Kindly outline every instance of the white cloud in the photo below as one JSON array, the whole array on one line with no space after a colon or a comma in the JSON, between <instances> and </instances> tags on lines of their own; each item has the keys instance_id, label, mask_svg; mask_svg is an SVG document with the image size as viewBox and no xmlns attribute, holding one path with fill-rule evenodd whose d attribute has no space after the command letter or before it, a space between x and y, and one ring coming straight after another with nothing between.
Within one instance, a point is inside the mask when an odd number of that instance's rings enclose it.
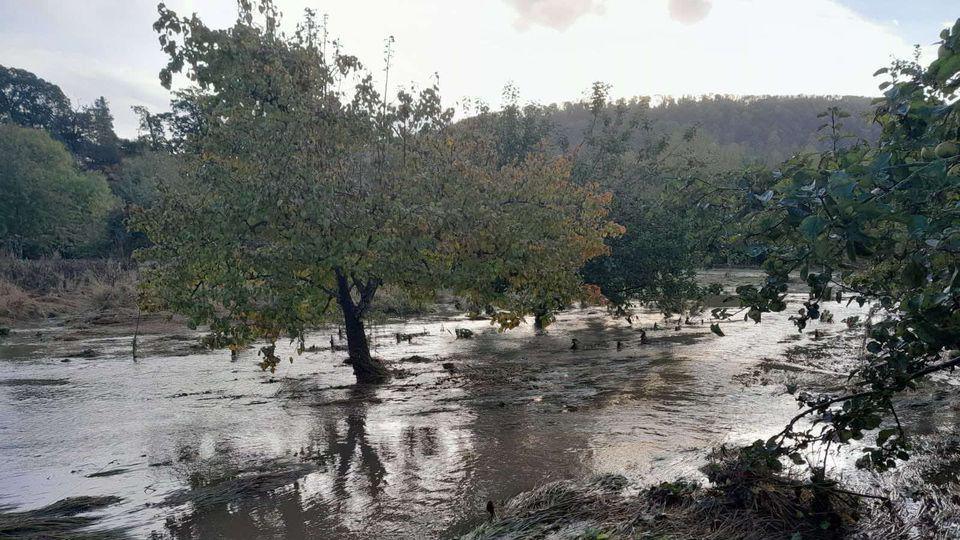
<instances>
[{"instance_id":1,"label":"white cloud","mask_svg":"<svg viewBox=\"0 0 960 540\"><path fill-rule=\"evenodd\" d=\"M522 30L536 24L562 31L569 27L580 18L588 14L602 14L604 0L506 0L519 12L515 23L516 27Z\"/></svg>"},{"instance_id":2,"label":"white cloud","mask_svg":"<svg viewBox=\"0 0 960 540\"><path fill-rule=\"evenodd\" d=\"M671 18L677 21L687 24L694 24L704 19L709 13L713 3L709 0L669 0L668 4L668 8Z\"/></svg>"}]
</instances>

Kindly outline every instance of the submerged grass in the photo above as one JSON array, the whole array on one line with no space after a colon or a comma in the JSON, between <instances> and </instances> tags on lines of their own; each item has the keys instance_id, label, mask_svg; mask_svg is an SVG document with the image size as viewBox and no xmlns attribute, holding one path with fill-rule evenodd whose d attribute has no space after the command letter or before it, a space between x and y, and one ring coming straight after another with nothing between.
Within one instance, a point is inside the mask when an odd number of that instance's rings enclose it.
<instances>
[{"instance_id":1,"label":"submerged grass","mask_svg":"<svg viewBox=\"0 0 960 540\"><path fill-rule=\"evenodd\" d=\"M857 539L884 540L905 539L951 539L960 538L960 438L956 434L943 437L924 440L917 445L915 456L896 470L883 475L876 475L874 479L875 490L889 494L894 502L887 505L878 505L869 510L858 525Z\"/></svg>"},{"instance_id":2,"label":"submerged grass","mask_svg":"<svg viewBox=\"0 0 960 540\"><path fill-rule=\"evenodd\" d=\"M578 482L564 481L554 482L511 499L496 513L496 517L464 536L464 540L549 538L554 539L605 539L624 538L641 539L766 540L776 538L828 539L841 538L848 531L856 516L858 501L845 499L838 494L810 489L810 485L782 473L774 474L749 465L736 453L718 452L711 459L710 470L705 469L714 487L703 487L695 483L682 480L650 487L641 487L618 475L605 475Z\"/></svg>"},{"instance_id":3,"label":"submerged grass","mask_svg":"<svg viewBox=\"0 0 960 540\"><path fill-rule=\"evenodd\" d=\"M90 527L99 521L99 517L84 514L121 502L121 498L110 496L82 496L66 498L35 510L15 511L11 506L0 506L0 539L49 540L109 540L129 537L125 531L116 529L104 530L91 530Z\"/></svg>"},{"instance_id":4,"label":"submerged grass","mask_svg":"<svg viewBox=\"0 0 960 540\"><path fill-rule=\"evenodd\" d=\"M960 437L950 437L923 444L915 458L891 474L877 475L865 496L825 479L815 482L757 465L742 449L716 449L703 469L712 484L706 487L682 480L643 488L621 476L605 475L579 481L557 481L517 496L495 510L495 517L464 536L461 540L524 539L631 539L684 540L853 539L857 540L960 539Z\"/></svg>"},{"instance_id":5,"label":"submerged grass","mask_svg":"<svg viewBox=\"0 0 960 540\"><path fill-rule=\"evenodd\" d=\"M234 471L222 477L218 476L208 479L201 479L201 475L192 475L192 488L173 492L163 499L162 506L178 506L189 503L198 508L218 506L236 501L261 497L275 490L291 485L304 476L316 470L316 466L310 463L296 462L286 462L279 460L248 469Z\"/></svg>"}]
</instances>

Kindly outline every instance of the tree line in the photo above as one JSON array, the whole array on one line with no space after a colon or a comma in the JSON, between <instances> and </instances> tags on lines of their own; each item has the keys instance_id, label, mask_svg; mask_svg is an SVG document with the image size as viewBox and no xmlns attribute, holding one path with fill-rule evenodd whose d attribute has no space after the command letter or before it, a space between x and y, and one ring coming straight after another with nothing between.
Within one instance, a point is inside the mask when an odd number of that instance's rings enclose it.
<instances>
[{"instance_id":1,"label":"tree line","mask_svg":"<svg viewBox=\"0 0 960 540\"><path fill-rule=\"evenodd\" d=\"M145 240L140 235L127 230L125 221L132 206L148 206L157 195L156 186L160 178L171 179L177 177L176 158L169 153L154 150L143 137L133 140L122 139L114 132L113 117L105 97L97 98L91 106L75 107L58 86L22 69L0 66L0 224L0 249L21 257L38 257L56 254L67 257L103 257L126 258Z\"/></svg>"},{"instance_id":2,"label":"tree line","mask_svg":"<svg viewBox=\"0 0 960 540\"><path fill-rule=\"evenodd\" d=\"M0 123L42 131L66 150L64 155L56 145L34 139L32 150L48 156L40 160L12 139L30 140L26 132L5 131L4 162L21 164L3 175L5 191L15 195L0 201L0 225L5 249L30 258L44 255L128 257L144 240L141 235L129 233L123 225L131 206L149 206L155 198L158 179L177 175L173 144L193 127L190 116L135 107L140 119L140 135L132 140L121 139L114 131L112 114L105 98L99 97L91 106L75 107L58 86L22 69L0 66ZM607 106L622 109L618 114L640 119L634 127L643 138L668 135L678 142L692 129L695 137L671 149L672 154L686 153L709 160L713 169L734 169L746 163L756 162L772 165L800 151L822 149L825 143L817 134L817 113L834 105L850 113L846 128L853 136L873 141L879 132L869 118L869 98L816 96L763 96L743 97L717 96L666 98L655 104L648 98L608 101ZM525 135L534 146L547 138L554 151L562 153L583 145L596 115L588 99L556 105L520 104L519 90L507 87L504 110L496 112L506 122L531 122ZM42 173L46 163L64 163L51 157L71 156L77 172L96 197L55 196L56 186L31 177ZM60 170L47 178L64 178L65 185L76 184L74 176ZM71 213L49 212L54 208L71 208ZM505 119L516 112L531 118ZM174 101L186 105L186 96L174 96ZM477 116L493 114L481 107ZM105 180L110 192L101 188L100 178ZM717 252L714 258L725 259L730 255ZM30 198L31 204L9 205ZM75 228L80 215L85 223ZM643 144L635 139L632 146Z\"/></svg>"}]
</instances>

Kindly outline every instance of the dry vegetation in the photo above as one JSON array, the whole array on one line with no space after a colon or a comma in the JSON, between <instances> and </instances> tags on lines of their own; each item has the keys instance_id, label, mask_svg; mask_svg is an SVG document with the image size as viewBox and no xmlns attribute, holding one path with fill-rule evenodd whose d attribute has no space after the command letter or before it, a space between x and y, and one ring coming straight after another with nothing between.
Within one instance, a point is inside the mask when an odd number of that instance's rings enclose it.
<instances>
[{"instance_id":1,"label":"dry vegetation","mask_svg":"<svg viewBox=\"0 0 960 540\"><path fill-rule=\"evenodd\" d=\"M880 491L891 494L891 499L863 498L826 479L817 486L785 472L775 473L759 470L729 450L715 451L704 471L712 482L708 487L682 480L643 488L618 475L602 475L583 481L557 481L519 495L496 508L496 517L464 536L462 540L547 538L587 540L593 539L708 540L831 539L850 538L859 540L932 539L957 538L960 533L960 500L955 483L959 460L956 442L943 441L926 450L924 456L895 475L883 478ZM955 480L945 482L931 481L930 474L946 474Z\"/></svg>"},{"instance_id":2,"label":"dry vegetation","mask_svg":"<svg viewBox=\"0 0 960 540\"><path fill-rule=\"evenodd\" d=\"M0 321L7 323L33 321L56 317L76 318L92 320L109 313L136 311L136 272L126 264L107 259L79 260L50 258L35 260L25 260L7 256L0 258Z\"/></svg>"}]
</instances>

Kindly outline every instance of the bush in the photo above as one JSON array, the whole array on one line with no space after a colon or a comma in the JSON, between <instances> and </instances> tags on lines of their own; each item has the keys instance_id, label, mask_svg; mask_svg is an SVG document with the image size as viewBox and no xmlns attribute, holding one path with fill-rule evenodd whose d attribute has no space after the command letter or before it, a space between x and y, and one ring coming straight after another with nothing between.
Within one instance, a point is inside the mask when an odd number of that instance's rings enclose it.
<instances>
[{"instance_id":1,"label":"bush","mask_svg":"<svg viewBox=\"0 0 960 540\"><path fill-rule=\"evenodd\" d=\"M58 252L70 255L80 255L93 249L104 239L107 215L117 202L102 174L80 171L66 148L43 131L10 125L0 125L0 234L7 249L17 254L32 257Z\"/></svg>"}]
</instances>

